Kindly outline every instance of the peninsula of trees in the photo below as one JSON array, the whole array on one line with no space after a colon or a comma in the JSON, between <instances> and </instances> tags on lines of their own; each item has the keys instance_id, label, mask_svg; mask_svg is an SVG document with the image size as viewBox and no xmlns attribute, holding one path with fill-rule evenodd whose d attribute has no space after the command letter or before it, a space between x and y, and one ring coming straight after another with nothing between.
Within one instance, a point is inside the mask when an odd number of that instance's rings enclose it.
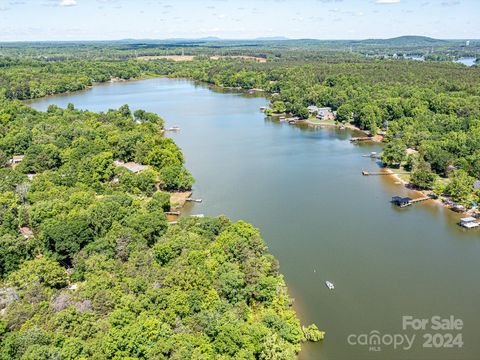
<instances>
[{"instance_id":1,"label":"peninsula of trees","mask_svg":"<svg viewBox=\"0 0 480 360\"><path fill-rule=\"evenodd\" d=\"M183 166L183 155L172 140L163 136L163 121L158 115L139 110L132 113L128 106L102 113L76 110L71 104L65 110L51 105L47 112L39 112L15 100L6 99L4 90L0 102L0 311L0 359L189 359L253 359L294 359L304 339L317 340L323 336L315 326L301 328L274 257L270 255L257 230L244 222L231 223L227 218L184 218L176 225L168 225L165 214L170 208L170 192L191 189L193 178ZM130 170L128 164L142 167L143 171Z\"/></svg>"}]
</instances>

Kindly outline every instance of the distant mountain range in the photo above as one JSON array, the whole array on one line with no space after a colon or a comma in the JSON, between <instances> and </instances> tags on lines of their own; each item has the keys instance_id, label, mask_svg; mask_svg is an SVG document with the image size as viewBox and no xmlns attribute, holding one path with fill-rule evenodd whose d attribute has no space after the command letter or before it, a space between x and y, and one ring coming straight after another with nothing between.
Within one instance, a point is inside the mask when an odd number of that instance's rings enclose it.
<instances>
[{"instance_id":1,"label":"distant mountain range","mask_svg":"<svg viewBox=\"0 0 480 360\"><path fill-rule=\"evenodd\" d=\"M407 36L402 36L393 38L385 39L371 39L361 40L358 42L365 44L373 45L377 44L379 45L402 46L414 44L417 45L436 45L445 43L449 41L454 41L452 40L446 40L436 39L428 37L422 36L415 36L409 35Z\"/></svg>"},{"instance_id":2,"label":"distant mountain range","mask_svg":"<svg viewBox=\"0 0 480 360\"><path fill-rule=\"evenodd\" d=\"M128 43L137 42L154 43L159 41L176 42L198 42L221 41L225 42L230 41L243 41L247 42L258 41L307 41L330 42L345 42L369 45L397 46L414 45L422 45L426 46L433 45L440 45L448 42L457 41L464 41L462 40L450 40L436 39L424 36L407 35L398 37L383 39L375 39L353 40L346 39L338 40L330 39L332 40L325 40L308 38L302 39L292 39L282 36L260 37L252 39L225 39L217 37L189 38L148 39L128 39L118 40L118 42Z\"/></svg>"},{"instance_id":3,"label":"distant mountain range","mask_svg":"<svg viewBox=\"0 0 480 360\"><path fill-rule=\"evenodd\" d=\"M27 41L23 43L91 43L112 43L134 45L154 45L164 43L177 45L181 43L189 44L194 43L220 42L251 43L267 41L276 42L297 42L313 44L323 44L327 43L334 44L340 44L382 46L401 47L406 46L432 46L455 42L463 42L467 39L437 39L424 36L407 35L392 38L382 39L365 39L361 40L345 39L315 39L311 38L293 39L282 36L260 37L252 39L227 39L216 37L189 38L143 39L135 39L131 38L127 39L111 40L87 40L83 41L79 40L61 41ZM477 42L480 40L470 39L472 41Z\"/></svg>"}]
</instances>

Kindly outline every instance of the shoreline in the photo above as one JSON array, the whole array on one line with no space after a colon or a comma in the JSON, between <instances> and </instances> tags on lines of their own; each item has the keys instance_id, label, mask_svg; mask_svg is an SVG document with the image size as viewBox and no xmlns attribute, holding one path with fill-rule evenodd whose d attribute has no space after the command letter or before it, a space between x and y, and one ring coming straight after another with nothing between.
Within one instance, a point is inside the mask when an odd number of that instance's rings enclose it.
<instances>
[{"instance_id":1,"label":"shoreline","mask_svg":"<svg viewBox=\"0 0 480 360\"><path fill-rule=\"evenodd\" d=\"M170 192L170 199L171 209L174 210L180 210L184 207L187 202L187 199L192 197L193 192L194 191L190 190L189 191L177 192Z\"/></svg>"},{"instance_id":2,"label":"shoreline","mask_svg":"<svg viewBox=\"0 0 480 360\"><path fill-rule=\"evenodd\" d=\"M310 120L312 119L307 119L305 120L299 120L299 122L305 123L310 126L320 128L337 128L342 130L346 129L362 133L366 137L370 137L369 138L368 142L369 141L377 143L381 143L383 138L384 137L376 135L372 137L368 136L368 132L364 130L361 129L355 125L350 123L345 123L347 124L336 122L337 123L317 122Z\"/></svg>"},{"instance_id":3,"label":"shoreline","mask_svg":"<svg viewBox=\"0 0 480 360\"><path fill-rule=\"evenodd\" d=\"M80 89L71 91L60 92L43 96L26 99L14 99L28 105L32 102L35 102L39 100L62 96L66 96L91 90L95 87L100 86L107 86L118 83L124 83L145 80L157 78L160 79L162 78L175 79L166 75L147 74L145 75L128 79L112 78L106 81L94 81L91 85L87 85L84 89Z\"/></svg>"},{"instance_id":4,"label":"shoreline","mask_svg":"<svg viewBox=\"0 0 480 360\"><path fill-rule=\"evenodd\" d=\"M395 170L387 167L381 168L387 173L389 178L396 184L401 185L408 191L415 193L416 198L430 196L433 192L430 190L423 190L414 188L411 183L403 179L397 174L395 174ZM328 123L314 122L309 119L305 120L299 120L303 123L316 128L339 128L343 126L346 129L360 132L367 135L365 131L352 124ZM450 205L444 202L441 197L437 198L431 198L429 201L437 206L440 206L462 216L470 216L480 213L477 211L472 211L472 209L464 211L457 211ZM383 142L383 136L379 135L375 135L369 141L382 144Z\"/></svg>"},{"instance_id":5,"label":"shoreline","mask_svg":"<svg viewBox=\"0 0 480 360\"><path fill-rule=\"evenodd\" d=\"M187 191L179 192L169 192L170 196L170 210L166 213L167 221L169 225L177 222L182 215L182 210L186 207L187 199L192 197L193 191L192 189Z\"/></svg>"},{"instance_id":6,"label":"shoreline","mask_svg":"<svg viewBox=\"0 0 480 360\"><path fill-rule=\"evenodd\" d=\"M212 83L194 80L195 79L171 77L167 75L147 74L142 76L133 78L127 80L125 79L111 78L110 80L103 82L95 82L84 89L53 94L30 99L18 100L28 105L30 102L34 102L38 100L58 96L68 95L82 92L90 90L96 86L105 86L118 83L122 83L153 79L183 79L194 83L203 85L209 88L215 88L232 92L233 93L238 92L248 94L252 91L258 93L268 95L267 91L259 91L263 89L230 88L216 85ZM350 123L345 124L339 123L328 123L314 122L309 119L302 120L298 120L296 125L305 124L312 127L319 128L335 128L340 129L342 126L346 129L362 133L368 138L368 133L365 131ZM419 197L428 195L428 194L420 190L408 188L409 183L401 178L397 175L392 173L395 171L389 168L384 168L389 173L388 177L404 186L405 189L412 191L419 195ZM470 211L462 212L458 212L454 210L440 199L431 199L435 204L440 205L458 214L470 215ZM376 143L383 143L383 137L376 135L367 140ZM277 117L287 114L274 114L273 118L279 118ZM181 206L174 207L177 209L186 206L184 201ZM265 99L268 100L268 99L265 95Z\"/></svg>"},{"instance_id":7,"label":"shoreline","mask_svg":"<svg viewBox=\"0 0 480 360\"><path fill-rule=\"evenodd\" d=\"M399 176L399 175L395 174L393 169L389 168L384 168L389 175L388 176L395 184L402 185L405 189L409 191L414 192L417 197L425 197L431 195L433 191L428 191L412 188L409 187L410 183ZM464 217L472 215L472 210L462 211L456 211L450 206L444 202L443 202L441 198L431 198L429 201L435 205L440 206Z\"/></svg>"}]
</instances>

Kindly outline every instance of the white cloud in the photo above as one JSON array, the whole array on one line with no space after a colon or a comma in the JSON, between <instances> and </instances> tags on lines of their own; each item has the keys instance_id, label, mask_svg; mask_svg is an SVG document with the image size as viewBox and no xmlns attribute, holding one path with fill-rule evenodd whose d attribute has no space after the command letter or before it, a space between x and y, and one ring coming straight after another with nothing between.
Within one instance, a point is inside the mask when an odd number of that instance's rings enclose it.
<instances>
[{"instance_id":1,"label":"white cloud","mask_svg":"<svg viewBox=\"0 0 480 360\"><path fill-rule=\"evenodd\" d=\"M77 4L76 0L61 0L60 2L60 6L73 6L77 5Z\"/></svg>"},{"instance_id":2,"label":"white cloud","mask_svg":"<svg viewBox=\"0 0 480 360\"><path fill-rule=\"evenodd\" d=\"M376 0L375 3L378 4L396 4L401 2L401 0Z\"/></svg>"}]
</instances>

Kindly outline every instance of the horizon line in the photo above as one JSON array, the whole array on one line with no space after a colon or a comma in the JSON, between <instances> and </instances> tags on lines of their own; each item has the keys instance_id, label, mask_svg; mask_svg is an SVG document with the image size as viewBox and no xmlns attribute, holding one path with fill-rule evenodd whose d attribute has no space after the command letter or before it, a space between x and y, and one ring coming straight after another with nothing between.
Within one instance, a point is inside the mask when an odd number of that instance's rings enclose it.
<instances>
[{"instance_id":1,"label":"horizon line","mask_svg":"<svg viewBox=\"0 0 480 360\"><path fill-rule=\"evenodd\" d=\"M252 38L225 38L213 36L195 37L179 37L157 38L129 38L107 39L90 39L40 40L0 40L0 44L5 43L71 43L94 42L111 42L134 41L182 41L186 40L191 41L267 41L303 41L307 40L322 41L355 41L378 40L391 40L406 37L416 37L444 41L480 41L480 38L437 38L421 35L401 35L399 36L384 38L379 37L355 38L324 38L326 39L304 37L306 38L290 38L283 36L260 36Z\"/></svg>"}]
</instances>

